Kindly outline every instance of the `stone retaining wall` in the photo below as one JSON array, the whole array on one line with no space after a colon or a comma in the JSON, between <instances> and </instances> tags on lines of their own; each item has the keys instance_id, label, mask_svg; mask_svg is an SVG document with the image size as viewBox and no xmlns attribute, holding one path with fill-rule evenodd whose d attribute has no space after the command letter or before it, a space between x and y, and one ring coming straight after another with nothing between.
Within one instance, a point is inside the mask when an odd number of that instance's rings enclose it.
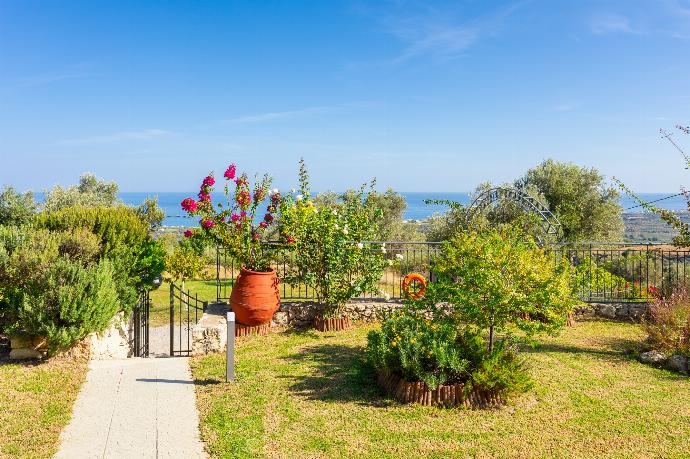
<instances>
[{"instance_id":1,"label":"stone retaining wall","mask_svg":"<svg viewBox=\"0 0 690 459\"><path fill-rule=\"evenodd\" d=\"M126 358L132 355L130 343L130 324L123 312L119 312L112 320L110 325L102 332L94 332L88 335L69 350L58 354L63 358L84 358L94 360L105 360ZM45 358L47 351L46 339L41 337L31 338L20 336L12 336L10 340L10 359L19 360Z\"/></svg>"},{"instance_id":2,"label":"stone retaining wall","mask_svg":"<svg viewBox=\"0 0 690 459\"><path fill-rule=\"evenodd\" d=\"M581 305L575 312L581 315L592 314L599 317L615 320L634 322L639 322L650 306L650 303L591 303Z\"/></svg>"}]
</instances>

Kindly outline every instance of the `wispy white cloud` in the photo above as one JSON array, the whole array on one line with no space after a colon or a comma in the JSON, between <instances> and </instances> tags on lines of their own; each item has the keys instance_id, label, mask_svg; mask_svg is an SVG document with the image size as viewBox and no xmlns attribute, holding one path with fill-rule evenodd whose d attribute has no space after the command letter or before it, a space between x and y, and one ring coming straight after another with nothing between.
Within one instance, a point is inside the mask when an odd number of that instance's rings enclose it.
<instances>
[{"instance_id":1,"label":"wispy white cloud","mask_svg":"<svg viewBox=\"0 0 690 459\"><path fill-rule=\"evenodd\" d=\"M362 107L370 105L370 103L350 103L346 104L315 106L292 110L269 112L238 117L221 120L219 123L224 125L245 124L260 123L273 121L290 119L318 114L328 113L350 108Z\"/></svg>"},{"instance_id":2,"label":"wispy white cloud","mask_svg":"<svg viewBox=\"0 0 690 459\"><path fill-rule=\"evenodd\" d=\"M126 131L118 132L106 135L79 138L69 139L59 141L58 144L72 146L103 144L130 141L143 141L152 139L171 134L169 131L158 129L142 129L144 130L132 131Z\"/></svg>"},{"instance_id":3,"label":"wispy white cloud","mask_svg":"<svg viewBox=\"0 0 690 459\"><path fill-rule=\"evenodd\" d=\"M556 112L570 112L575 110L579 108L581 104L573 102L565 102L551 107L551 111Z\"/></svg>"},{"instance_id":4,"label":"wispy white cloud","mask_svg":"<svg viewBox=\"0 0 690 459\"><path fill-rule=\"evenodd\" d=\"M441 11L429 8L415 15L399 16L394 14L386 15L383 21L384 30L406 44L402 52L391 60L389 64L399 64L415 58L427 56L437 60L444 61L456 58L478 43L481 39L498 34L504 21L522 7L528 1L520 1L477 17L460 19L456 18L453 11Z\"/></svg>"},{"instance_id":5,"label":"wispy white cloud","mask_svg":"<svg viewBox=\"0 0 690 459\"><path fill-rule=\"evenodd\" d=\"M588 24L591 32L594 34L599 35L614 33L635 34L642 33L639 29L633 27L629 18L623 15L610 13L611 14L601 14L591 17Z\"/></svg>"},{"instance_id":6,"label":"wispy white cloud","mask_svg":"<svg viewBox=\"0 0 690 459\"><path fill-rule=\"evenodd\" d=\"M0 88L7 90L15 90L42 86L62 81L78 79L98 76L98 74L90 70L88 65L84 64L78 64L62 69L32 75L28 75L12 78L5 78L0 81Z\"/></svg>"}]
</instances>

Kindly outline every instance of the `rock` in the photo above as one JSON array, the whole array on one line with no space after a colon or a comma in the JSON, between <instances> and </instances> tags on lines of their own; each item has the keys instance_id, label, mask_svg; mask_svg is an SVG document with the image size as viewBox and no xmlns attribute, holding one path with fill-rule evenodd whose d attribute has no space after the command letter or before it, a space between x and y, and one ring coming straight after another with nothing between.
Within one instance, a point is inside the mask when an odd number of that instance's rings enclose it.
<instances>
[{"instance_id":1,"label":"rock","mask_svg":"<svg viewBox=\"0 0 690 459\"><path fill-rule=\"evenodd\" d=\"M226 317L227 307L224 303L216 303L209 305L199 321L192 329L192 336L191 355L203 355L211 353L223 352L227 342L227 321Z\"/></svg>"},{"instance_id":2,"label":"rock","mask_svg":"<svg viewBox=\"0 0 690 459\"><path fill-rule=\"evenodd\" d=\"M279 311L280 312L276 312L274 316L272 321L274 325L279 326L289 325L288 324L288 313Z\"/></svg>"},{"instance_id":3,"label":"rock","mask_svg":"<svg viewBox=\"0 0 690 459\"><path fill-rule=\"evenodd\" d=\"M667 368L673 371L684 372L688 371L688 359L681 355L675 354L668 359L666 363Z\"/></svg>"},{"instance_id":4,"label":"rock","mask_svg":"<svg viewBox=\"0 0 690 459\"><path fill-rule=\"evenodd\" d=\"M615 319L617 315L617 309L614 305L608 304L601 304L597 309L597 314L604 317L611 319Z\"/></svg>"},{"instance_id":5,"label":"rock","mask_svg":"<svg viewBox=\"0 0 690 459\"><path fill-rule=\"evenodd\" d=\"M16 349L11 349L10 353L9 355L10 359L16 360L37 359L43 358L45 355L45 353L35 349L29 348L20 348Z\"/></svg>"},{"instance_id":6,"label":"rock","mask_svg":"<svg viewBox=\"0 0 690 459\"><path fill-rule=\"evenodd\" d=\"M649 364L653 364L655 365L664 363L666 361L666 357L661 353L657 351L654 350L650 351L641 353L639 358L642 363Z\"/></svg>"}]
</instances>

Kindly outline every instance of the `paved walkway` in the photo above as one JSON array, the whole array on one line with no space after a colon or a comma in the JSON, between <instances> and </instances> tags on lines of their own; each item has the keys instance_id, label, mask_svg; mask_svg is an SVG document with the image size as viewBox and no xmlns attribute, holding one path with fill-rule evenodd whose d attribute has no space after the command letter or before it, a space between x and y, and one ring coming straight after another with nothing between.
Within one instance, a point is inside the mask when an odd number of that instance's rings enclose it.
<instances>
[{"instance_id":1,"label":"paved walkway","mask_svg":"<svg viewBox=\"0 0 690 459\"><path fill-rule=\"evenodd\" d=\"M206 458L198 430L198 414L195 401L195 393L187 358L165 358L151 359L132 358L127 360L104 361L92 361L86 382L80 392L74 407L72 421L63 432L61 446L56 458L74 459L93 458Z\"/></svg>"}]
</instances>

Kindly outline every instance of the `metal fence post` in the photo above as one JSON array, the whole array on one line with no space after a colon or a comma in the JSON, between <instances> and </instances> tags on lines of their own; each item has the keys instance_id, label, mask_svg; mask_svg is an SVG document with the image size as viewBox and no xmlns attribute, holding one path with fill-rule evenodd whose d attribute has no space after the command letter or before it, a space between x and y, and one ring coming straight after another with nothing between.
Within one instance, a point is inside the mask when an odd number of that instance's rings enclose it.
<instances>
[{"instance_id":1,"label":"metal fence post","mask_svg":"<svg viewBox=\"0 0 690 459\"><path fill-rule=\"evenodd\" d=\"M234 363L234 353L235 331L235 312L227 312L227 334L226 357L226 382L233 381L235 380Z\"/></svg>"}]
</instances>

